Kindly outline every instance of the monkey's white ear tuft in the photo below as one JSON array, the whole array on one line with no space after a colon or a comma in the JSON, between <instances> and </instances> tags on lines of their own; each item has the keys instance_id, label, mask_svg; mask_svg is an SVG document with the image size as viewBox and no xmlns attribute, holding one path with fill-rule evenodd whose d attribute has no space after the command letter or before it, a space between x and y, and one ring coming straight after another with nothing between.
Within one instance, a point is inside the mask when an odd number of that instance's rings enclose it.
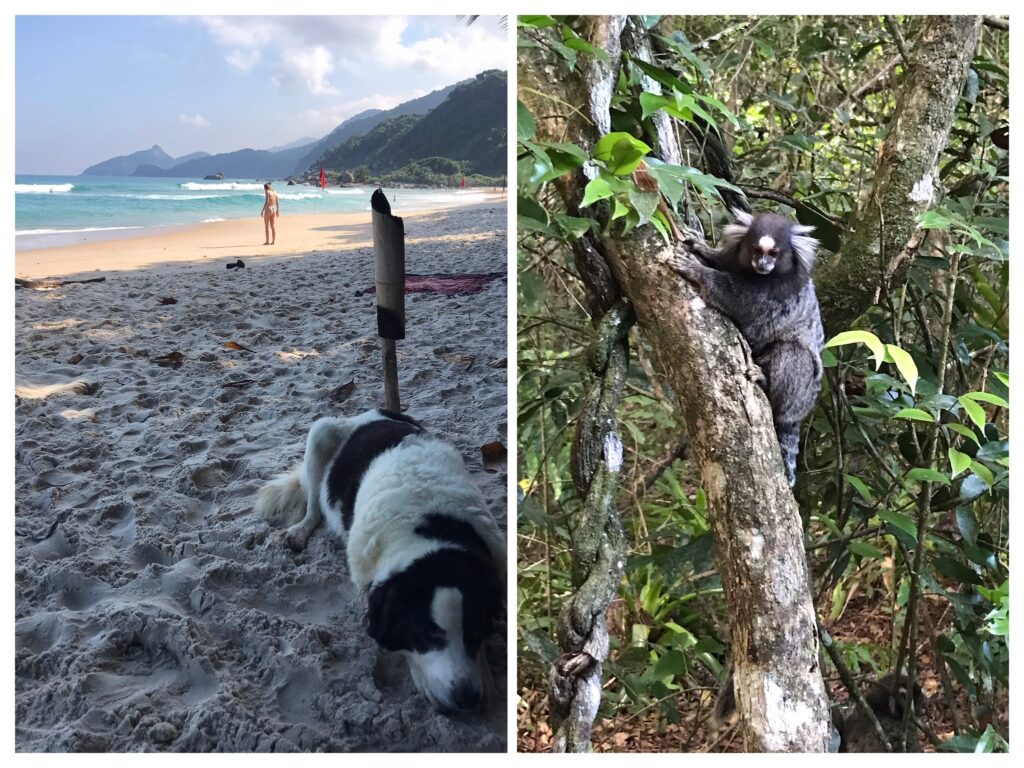
<instances>
[{"instance_id":1,"label":"monkey's white ear tuft","mask_svg":"<svg viewBox=\"0 0 1024 768\"><path fill-rule=\"evenodd\" d=\"M792 226L792 231L794 235L809 235L814 232L815 228L813 225L808 225L796 224Z\"/></svg>"},{"instance_id":2,"label":"monkey's white ear tuft","mask_svg":"<svg viewBox=\"0 0 1024 768\"><path fill-rule=\"evenodd\" d=\"M752 214L741 210L737 208L733 208L729 210L735 223L744 227L749 227L752 222L753 218Z\"/></svg>"},{"instance_id":3,"label":"monkey's white ear tuft","mask_svg":"<svg viewBox=\"0 0 1024 768\"><path fill-rule=\"evenodd\" d=\"M752 215L734 207L730 212L735 222L723 226L722 237L720 247L727 248L733 246L744 238L747 234L753 219Z\"/></svg>"},{"instance_id":4,"label":"monkey's white ear tuft","mask_svg":"<svg viewBox=\"0 0 1024 768\"><path fill-rule=\"evenodd\" d=\"M800 265L802 270L809 274L812 270L819 241L817 239L803 235L796 234L798 228L794 226L790 241L794 253Z\"/></svg>"}]
</instances>

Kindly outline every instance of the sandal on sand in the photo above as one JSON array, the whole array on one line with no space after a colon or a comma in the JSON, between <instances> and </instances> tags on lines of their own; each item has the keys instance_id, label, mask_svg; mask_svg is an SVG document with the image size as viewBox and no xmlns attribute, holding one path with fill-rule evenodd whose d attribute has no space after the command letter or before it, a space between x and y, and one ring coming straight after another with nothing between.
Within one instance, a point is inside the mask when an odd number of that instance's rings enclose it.
<instances>
[{"instance_id":1,"label":"sandal on sand","mask_svg":"<svg viewBox=\"0 0 1024 768\"><path fill-rule=\"evenodd\" d=\"M227 264L226 267L228 269L236 269L246 268L244 263L240 258L233 264Z\"/></svg>"}]
</instances>

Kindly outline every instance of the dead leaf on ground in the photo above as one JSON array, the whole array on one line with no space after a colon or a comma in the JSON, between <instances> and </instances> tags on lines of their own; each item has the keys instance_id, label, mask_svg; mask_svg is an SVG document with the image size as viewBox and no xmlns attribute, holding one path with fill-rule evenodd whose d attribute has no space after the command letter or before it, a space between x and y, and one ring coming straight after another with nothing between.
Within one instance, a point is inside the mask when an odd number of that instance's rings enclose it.
<instances>
[{"instance_id":1,"label":"dead leaf on ground","mask_svg":"<svg viewBox=\"0 0 1024 768\"><path fill-rule=\"evenodd\" d=\"M494 360L488 363L487 365L492 368L507 368L507 358L502 358L500 359Z\"/></svg>"},{"instance_id":2,"label":"dead leaf on ground","mask_svg":"<svg viewBox=\"0 0 1024 768\"><path fill-rule=\"evenodd\" d=\"M254 353L253 350L238 343L234 341L229 341L224 343L224 347L234 350L240 351L244 351Z\"/></svg>"},{"instance_id":3,"label":"dead leaf on ground","mask_svg":"<svg viewBox=\"0 0 1024 768\"><path fill-rule=\"evenodd\" d=\"M241 379L239 380L229 381L222 384L223 387L230 387L241 388L258 382L254 379Z\"/></svg>"},{"instance_id":4,"label":"dead leaf on ground","mask_svg":"<svg viewBox=\"0 0 1024 768\"><path fill-rule=\"evenodd\" d=\"M472 367L475 361L475 356L456 352L442 352L437 355L446 361L455 365L464 365L466 371L469 371Z\"/></svg>"},{"instance_id":5,"label":"dead leaf on ground","mask_svg":"<svg viewBox=\"0 0 1024 768\"><path fill-rule=\"evenodd\" d=\"M170 367L176 369L180 367L184 359L184 355L179 351L175 351L159 357L153 358L152 362L165 367Z\"/></svg>"},{"instance_id":6,"label":"dead leaf on ground","mask_svg":"<svg viewBox=\"0 0 1024 768\"><path fill-rule=\"evenodd\" d=\"M481 446L481 452L485 465L493 464L503 462L507 459L507 449L501 442L491 442Z\"/></svg>"},{"instance_id":7,"label":"dead leaf on ground","mask_svg":"<svg viewBox=\"0 0 1024 768\"><path fill-rule=\"evenodd\" d=\"M83 355L79 354L75 354L68 358L68 364L76 365L84 359Z\"/></svg>"},{"instance_id":8,"label":"dead leaf on ground","mask_svg":"<svg viewBox=\"0 0 1024 768\"><path fill-rule=\"evenodd\" d=\"M329 393L329 400L335 403L340 403L346 400L352 393L355 387L355 382L354 379L337 387Z\"/></svg>"},{"instance_id":9,"label":"dead leaf on ground","mask_svg":"<svg viewBox=\"0 0 1024 768\"><path fill-rule=\"evenodd\" d=\"M159 305L173 305L178 303L177 299L170 297L162 297L159 301Z\"/></svg>"}]
</instances>

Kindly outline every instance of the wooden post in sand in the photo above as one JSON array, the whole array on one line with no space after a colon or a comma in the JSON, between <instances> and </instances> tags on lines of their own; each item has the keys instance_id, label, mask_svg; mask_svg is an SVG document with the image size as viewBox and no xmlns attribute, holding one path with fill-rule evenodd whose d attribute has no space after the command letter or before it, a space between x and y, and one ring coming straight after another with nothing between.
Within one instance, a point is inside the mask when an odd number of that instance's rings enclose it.
<instances>
[{"instance_id":1,"label":"wooden post in sand","mask_svg":"<svg viewBox=\"0 0 1024 768\"><path fill-rule=\"evenodd\" d=\"M390 205L381 189L377 189L371 197L373 241L374 242L378 333L382 340L382 355L384 374L385 408L396 411L401 411L399 392L396 350L396 340L405 338L405 316L404 309L405 275L404 228L403 218L391 215Z\"/></svg>"}]
</instances>

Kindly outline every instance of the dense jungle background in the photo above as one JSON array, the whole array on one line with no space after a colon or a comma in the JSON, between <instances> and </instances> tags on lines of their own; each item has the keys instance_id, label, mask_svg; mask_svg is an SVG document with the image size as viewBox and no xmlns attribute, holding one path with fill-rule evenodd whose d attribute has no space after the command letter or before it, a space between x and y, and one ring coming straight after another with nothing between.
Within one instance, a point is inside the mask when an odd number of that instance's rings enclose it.
<instances>
[{"instance_id":1,"label":"dense jungle background","mask_svg":"<svg viewBox=\"0 0 1024 768\"><path fill-rule=\"evenodd\" d=\"M905 248L880 255L877 271L885 274L865 312L844 310L841 291L819 292L826 323L825 375L817 407L804 423L796 488L818 616L845 665L858 680L877 678L913 657L927 703L921 718L931 731L924 750L1003 751L1008 737L1009 597L1009 306L1008 179L1009 31L1001 19L985 19L956 106L948 143L939 156L933 194ZM656 195L700 225L713 243L727 219L727 202L744 196L754 211L776 211L816 226L821 265L854 241L850 225L888 161L881 151L896 116L910 117L924 105L900 102L924 20L919 17L631 17L656 52L649 62L625 55L610 97L613 131L634 137L605 152L564 137L539 136L543 119L580 110L523 73L522 61L542 60L552 80L583 70L603 56L575 17L523 16L517 21L520 65L518 125L518 439L519 443L518 716L520 751L549 751L553 738L548 699L549 669L559 656L557 615L579 582L574 541L582 501L570 475L571 442L589 379L595 328L571 244L601 228L654 227L668 241L672 235ZM690 440L674 410L674 396L652 362L652 341L632 327L628 374L616 412L624 450L614 498L629 554L606 618L610 641L592 747L596 751L731 751L740 748L734 728L715 733L706 724L728 653L728 622L700 474L688 460ZM651 161L651 119L668 114L684 153L678 165ZM553 188L567 175L595 162L601 169L577 211L568 212ZM629 181L637 160L646 157L660 188L653 196ZM830 661L823 662L827 685L836 701L847 696ZM614 206L610 221L600 225L592 214L597 200ZM720 144L725 164L710 162L706 143Z\"/></svg>"}]
</instances>

